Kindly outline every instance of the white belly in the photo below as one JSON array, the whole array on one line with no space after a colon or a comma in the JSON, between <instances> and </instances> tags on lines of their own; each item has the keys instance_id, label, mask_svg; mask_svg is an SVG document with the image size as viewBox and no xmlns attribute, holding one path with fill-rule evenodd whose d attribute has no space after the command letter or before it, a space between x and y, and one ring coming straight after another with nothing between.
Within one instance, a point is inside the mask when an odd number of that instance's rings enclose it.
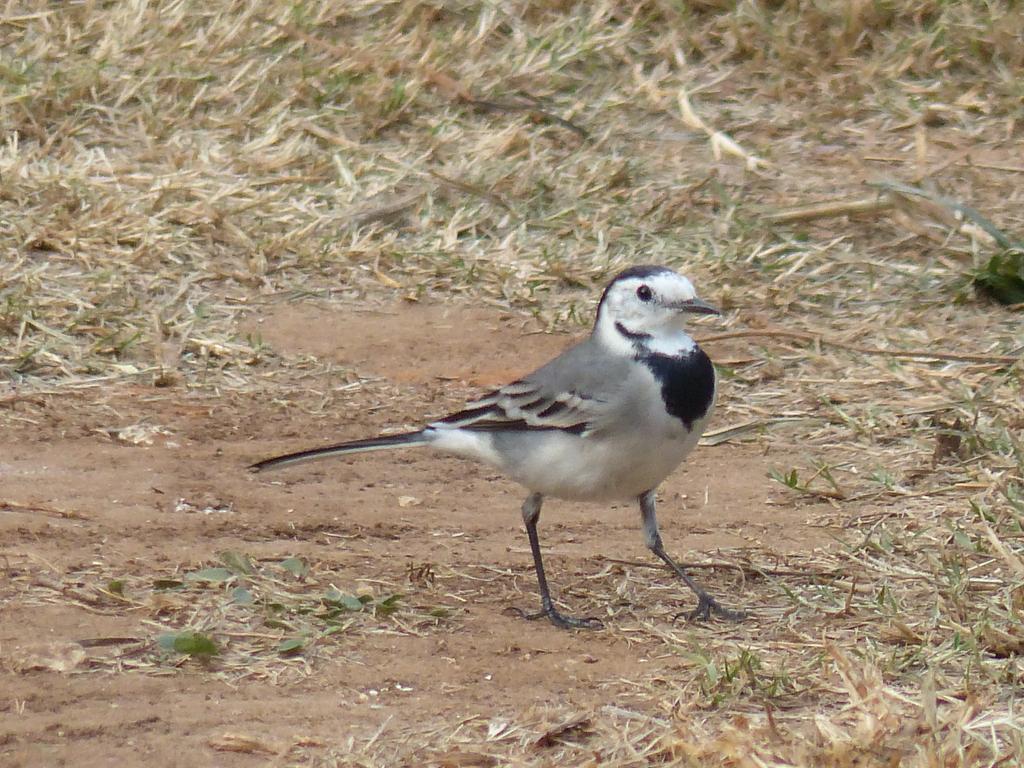
<instances>
[{"instance_id":1,"label":"white belly","mask_svg":"<svg viewBox=\"0 0 1024 768\"><path fill-rule=\"evenodd\" d=\"M531 490L555 497L573 500L628 500L656 487L680 465L699 440L699 433L695 432L674 441L643 440L634 435L614 440L590 440L570 435L553 433L538 444L539 448L525 461L514 467L503 467L513 478Z\"/></svg>"},{"instance_id":2,"label":"white belly","mask_svg":"<svg viewBox=\"0 0 1024 768\"><path fill-rule=\"evenodd\" d=\"M443 435L433 445L447 452L483 461L497 468L531 491L567 500L628 500L656 487L679 466L696 445L707 418L695 424L691 433L673 425L660 434L641 430L630 431L612 438L597 436L583 437L558 431L536 431L498 439L502 444L498 450L493 433L451 430L460 434Z\"/></svg>"}]
</instances>

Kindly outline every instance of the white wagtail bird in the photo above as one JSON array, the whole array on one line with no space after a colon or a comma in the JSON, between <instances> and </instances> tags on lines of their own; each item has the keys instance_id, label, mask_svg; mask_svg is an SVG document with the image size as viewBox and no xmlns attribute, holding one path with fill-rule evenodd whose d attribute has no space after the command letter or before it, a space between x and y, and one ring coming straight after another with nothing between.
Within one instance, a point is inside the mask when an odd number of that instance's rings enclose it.
<instances>
[{"instance_id":1,"label":"white wagtail bird","mask_svg":"<svg viewBox=\"0 0 1024 768\"><path fill-rule=\"evenodd\" d=\"M692 579L665 551L656 521L656 488L694 449L712 413L716 391L715 371L709 358L684 329L687 315L720 313L698 297L690 280L665 267L637 265L618 274L602 293L592 334L537 370L416 431L347 442L267 459L251 466L256 472L333 456L421 445L491 464L530 491L521 507L540 590L541 611L528 618L546 617L560 628L600 627L600 620L563 615L553 604L546 577L536 528L545 496L584 501L638 500L646 544L696 595L699 601L690 618L708 619L712 613L736 621L744 615L724 607Z\"/></svg>"}]
</instances>

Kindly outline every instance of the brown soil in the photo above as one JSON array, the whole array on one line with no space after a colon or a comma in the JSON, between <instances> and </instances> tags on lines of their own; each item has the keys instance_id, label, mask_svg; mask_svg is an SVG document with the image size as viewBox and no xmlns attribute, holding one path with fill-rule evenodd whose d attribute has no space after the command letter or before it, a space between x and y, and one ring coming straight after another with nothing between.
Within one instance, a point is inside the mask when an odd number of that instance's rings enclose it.
<instances>
[{"instance_id":1,"label":"brown soil","mask_svg":"<svg viewBox=\"0 0 1024 768\"><path fill-rule=\"evenodd\" d=\"M374 738L391 740L396 761L473 765L472 749L446 756L418 754L411 738L465 720L468 729L500 738L502 723L534 722L542 735L548 712L647 706L632 694L651 685L669 689L693 663L656 640L659 629L680 629L674 614L692 607L692 595L653 563L643 545L635 508L550 502L540 525L555 592L570 611L602 615L607 626L599 632L567 632L517 617L507 608L535 609L535 581L518 510L523 491L484 467L420 451L373 454L257 476L246 473L245 464L277 452L370 434L441 414L475 392L528 370L570 342L567 337L538 334L529 321L497 310L406 305L341 315L304 306L279 306L247 321L273 351L292 359L308 354L338 362L338 381L277 380L250 394L213 395L147 388L86 389L11 401L10 425L0 444L0 563L6 566L0 606L1 761L5 765L250 765L282 755L334 758ZM169 622L148 582L215 563L223 551L244 552L262 563L297 556L314 565L316 579L348 591L394 585L411 605L442 604L448 618L415 622L401 610L326 639L299 660L255 659L248 670L185 659L159 661L152 651L157 634L188 622ZM809 524L829 511L827 504L797 504L766 478L769 468L793 463L755 443L701 448L662 488L661 522L666 543L683 561L773 564L832 543L830 529ZM750 609L751 618L737 626L714 622L685 630L695 649L710 634L742 640L764 632L785 605L778 589L760 578L744 582L734 570L702 568L694 573L727 603ZM164 428L140 444L112 432L136 423ZM128 580L123 602L103 591L114 577ZM152 664L120 665L128 660L155 659Z\"/></svg>"}]
</instances>

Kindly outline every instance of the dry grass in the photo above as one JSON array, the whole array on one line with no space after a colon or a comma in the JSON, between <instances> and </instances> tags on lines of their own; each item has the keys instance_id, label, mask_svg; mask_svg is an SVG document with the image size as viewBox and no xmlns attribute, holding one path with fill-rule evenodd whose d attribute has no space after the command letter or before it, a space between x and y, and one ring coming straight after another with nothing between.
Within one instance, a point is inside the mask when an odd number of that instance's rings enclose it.
<instances>
[{"instance_id":1,"label":"dry grass","mask_svg":"<svg viewBox=\"0 0 1024 768\"><path fill-rule=\"evenodd\" d=\"M236 329L239 315L260 302L372 297L500 302L560 323L586 320L597 285L625 262L681 265L728 313L731 354L718 354L726 382L718 425L745 425L730 435L805 457L775 474L799 503L827 498L847 536L833 553L775 565L804 575L765 579L755 554L725 558L745 567L751 597L763 601L770 630L702 633L638 615L620 631L652 653L680 654L687 671L678 681L635 681L636 708L541 712L529 723L481 719L401 739L365 740L347 750L294 748L290 759L317 765L420 759L442 764L773 765L999 765L1024 755L1018 700L1024 644L1024 409L1021 315L974 297L966 275L992 255L986 242L908 210L865 210L843 219L776 225L763 216L790 206L865 195L862 181L892 179L933 186L981 211L1007 233L1024 233L1021 154L1024 17L1008 2L514 4L310 2L6 3L0 21L0 110L7 130L0 153L0 362L11 386L24 394L98 382L228 390L288 381L300 361L278 358ZM276 634L244 635L267 616L227 607L230 593L181 581L160 610L160 630L201 627L234 639L224 669L258 666L265 675L311 670L330 653L304 647L329 637L328 569L316 563L300 583L264 564L239 580L297 611ZM656 617L672 613L645 570L612 569L594 593L618 589ZM429 603L399 601L392 619L413 630L445 621ZM156 600L155 573L135 574L104 599ZM147 645L134 658L146 669L176 662ZM344 631L372 630L379 615L355 611ZM679 111L692 103L699 124ZM305 644L280 651L289 636Z\"/></svg>"}]
</instances>

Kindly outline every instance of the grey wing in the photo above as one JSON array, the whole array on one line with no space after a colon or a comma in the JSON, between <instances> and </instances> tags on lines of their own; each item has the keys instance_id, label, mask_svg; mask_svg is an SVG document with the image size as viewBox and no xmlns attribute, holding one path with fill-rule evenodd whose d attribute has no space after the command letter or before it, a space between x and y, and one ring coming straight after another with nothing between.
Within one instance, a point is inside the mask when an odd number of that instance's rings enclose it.
<instances>
[{"instance_id":1,"label":"grey wing","mask_svg":"<svg viewBox=\"0 0 1024 768\"><path fill-rule=\"evenodd\" d=\"M609 368L618 369L617 363L595 353L589 340L568 350L557 358L528 376L509 384L470 403L462 410L432 423L431 427L521 431L540 430L560 430L574 434L583 434L597 429L608 420L619 382L618 370L601 370Z\"/></svg>"}]
</instances>

